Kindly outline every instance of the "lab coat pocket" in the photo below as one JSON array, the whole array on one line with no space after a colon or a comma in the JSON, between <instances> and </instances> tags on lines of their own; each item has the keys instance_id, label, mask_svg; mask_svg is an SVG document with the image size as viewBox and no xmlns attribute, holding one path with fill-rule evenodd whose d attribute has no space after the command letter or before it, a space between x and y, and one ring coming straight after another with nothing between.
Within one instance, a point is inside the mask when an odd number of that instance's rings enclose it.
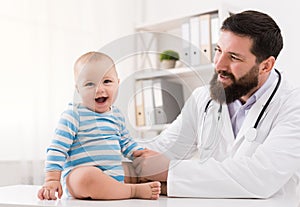
<instances>
[{"instance_id":1,"label":"lab coat pocket","mask_svg":"<svg viewBox=\"0 0 300 207\"><path fill-rule=\"evenodd\" d=\"M246 156L252 156L261 143L254 141L252 142L251 143L249 147L246 152Z\"/></svg>"},{"instance_id":2,"label":"lab coat pocket","mask_svg":"<svg viewBox=\"0 0 300 207\"><path fill-rule=\"evenodd\" d=\"M205 129L202 136L202 140L199 141L197 146L200 159L201 160L206 160L211 157L213 157L216 150L221 140L221 136L220 131L219 129L212 125Z\"/></svg>"}]
</instances>

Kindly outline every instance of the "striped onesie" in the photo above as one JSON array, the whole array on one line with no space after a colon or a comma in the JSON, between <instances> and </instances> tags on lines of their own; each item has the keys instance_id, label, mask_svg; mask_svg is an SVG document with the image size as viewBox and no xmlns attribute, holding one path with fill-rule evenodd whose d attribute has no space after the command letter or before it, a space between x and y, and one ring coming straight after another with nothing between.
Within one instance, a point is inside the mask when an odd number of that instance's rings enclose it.
<instances>
[{"instance_id":1,"label":"striped onesie","mask_svg":"<svg viewBox=\"0 0 300 207\"><path fill-rule=\"evenodd\" d=\"M100 113L92 111L80 104L69 104L68 109L63 112L58 125L55 131L55 135L50 146L47 148L46 171L52 171L57 170L62 171L63 183L65 188L65 178L73 168L81 166L95 166L102 170L106 174L121 182L124 182L124 172L122 166L122 155L132 160L132 155L133 151L141 149L132 139L129 134L125 126L125 120L119 109L112 105L110 112Z\"/></svg>"}]
</instances>

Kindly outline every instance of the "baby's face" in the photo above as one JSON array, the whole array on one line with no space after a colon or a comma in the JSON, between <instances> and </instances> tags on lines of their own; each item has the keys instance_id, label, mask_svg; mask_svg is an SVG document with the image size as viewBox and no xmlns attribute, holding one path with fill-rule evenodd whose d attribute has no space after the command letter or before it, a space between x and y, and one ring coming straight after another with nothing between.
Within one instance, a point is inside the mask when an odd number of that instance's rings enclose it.
<instances>
[{"instance_id":1,"label":"baby's face","mask_svg":"<svg viewBox=\"0 0 300 207\"><path fill-rule=\"evenodd\" d=\"M103 64L103 62L98 61L93 64L89 64L84 68L83 68L78 76L77 80L77 84L76 86L78 90L80 96L82 100L83 105L91 110L99 113L103 113L109 111L111 106L115 100L117 96L118 91L119 81L115 68L111 65Z\"/></svg>"}]
</instances>

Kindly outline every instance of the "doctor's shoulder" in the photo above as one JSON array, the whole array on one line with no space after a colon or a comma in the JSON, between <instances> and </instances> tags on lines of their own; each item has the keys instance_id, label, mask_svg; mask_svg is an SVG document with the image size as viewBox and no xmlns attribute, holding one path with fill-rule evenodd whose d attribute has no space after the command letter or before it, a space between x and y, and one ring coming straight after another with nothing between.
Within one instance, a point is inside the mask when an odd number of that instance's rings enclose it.
<instances>
[{"instance_id":1,"label":"doctor's shoulder","mask_svg":"<svg viewBox=\"0 0 300 207\"><path fill-rule=\"evenodd\" d=\"M290 102L290 101L294 103L292 104L298 104L300 107L300 86L296 86L296 85L290 82L286 81L284 81L280 91L280 94L278 95L280 99L283 99Z\"/></svg>"},{"instance_id":2,"label":"doctor's shoulder","mask_svg":"<svg viewBox=\"0 0 300 207\"><path fill-rule=\"evenodd\" d=\"M296 105L298 109L299 107L300 109L300 87L294 87L289 90L285 91L282 93L284 101L287 102L287 105Z\"/></svg>"},{"instance_id":3,"label":"doctor's shoulder","mask_svg":"<svg viewBox=\"0 0 300 207\"><path fill-rule=\"evenodd\" d=\"M283 119L289 117L289 121L293 121L291 119L294 121L298 120L300 116L300 87L298 87L288 82L284 81L278 92L279 93L275 95L275 99L273 103L271 103L272 108L271 106L273 112L277 111L276 114Z\"/></svg>"}]
</instances>

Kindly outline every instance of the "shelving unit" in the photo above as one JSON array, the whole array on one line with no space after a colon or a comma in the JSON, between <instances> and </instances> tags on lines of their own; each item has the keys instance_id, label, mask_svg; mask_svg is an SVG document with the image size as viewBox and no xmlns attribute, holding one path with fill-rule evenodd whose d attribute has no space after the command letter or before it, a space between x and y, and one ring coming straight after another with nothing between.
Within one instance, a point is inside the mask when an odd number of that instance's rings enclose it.
<instances>
[{"instance_id":1,"label":"shelving unit","mask_svg":"<svg viewBox=\"0 0 300 207\"><path fill-rule=\"evenodd\" d=\"M140 132L149 131L161 131L168 127L170 125L168 124L160 124L160 125L144 126L137 127L136 130Z\"/></svg>"},{"instance_id":2,"label":"shelving unit","mask_svg":"<svg viewBox=\"0 0 300 207\"><path fill-rule=\"evenodd\" d=\"M136 46L141 53L136 55L136 66L137 70L134 77L137 82L160 79L162 81L180 83L182 86L184 103L188 98L194 89L203 85L208 84L214 72L214 68L212 63L213 49L217 41L220 23L219 18L220 13L224 19L224 12L215 10L204 13L154 23L139 25L136 29L138 36ZM139 106L144 103L136 100L136 130L140 133L140 137L146 137L148 132L153 138L153 132L157 132L157 134L168 126L169 123L156 124L151 122L149 125L146 121L140 121L139 115L144 116L149 116L146 111ZM180 66L172 69L160 69L159 56L164 50L173 50L179 53L180 59ZM144 101L147 105L149 102L148 92ZM137 88L136 92L142 91L141 88ZM154 111L156 110L154 105Z\"/></svg>"}]
</instances>

